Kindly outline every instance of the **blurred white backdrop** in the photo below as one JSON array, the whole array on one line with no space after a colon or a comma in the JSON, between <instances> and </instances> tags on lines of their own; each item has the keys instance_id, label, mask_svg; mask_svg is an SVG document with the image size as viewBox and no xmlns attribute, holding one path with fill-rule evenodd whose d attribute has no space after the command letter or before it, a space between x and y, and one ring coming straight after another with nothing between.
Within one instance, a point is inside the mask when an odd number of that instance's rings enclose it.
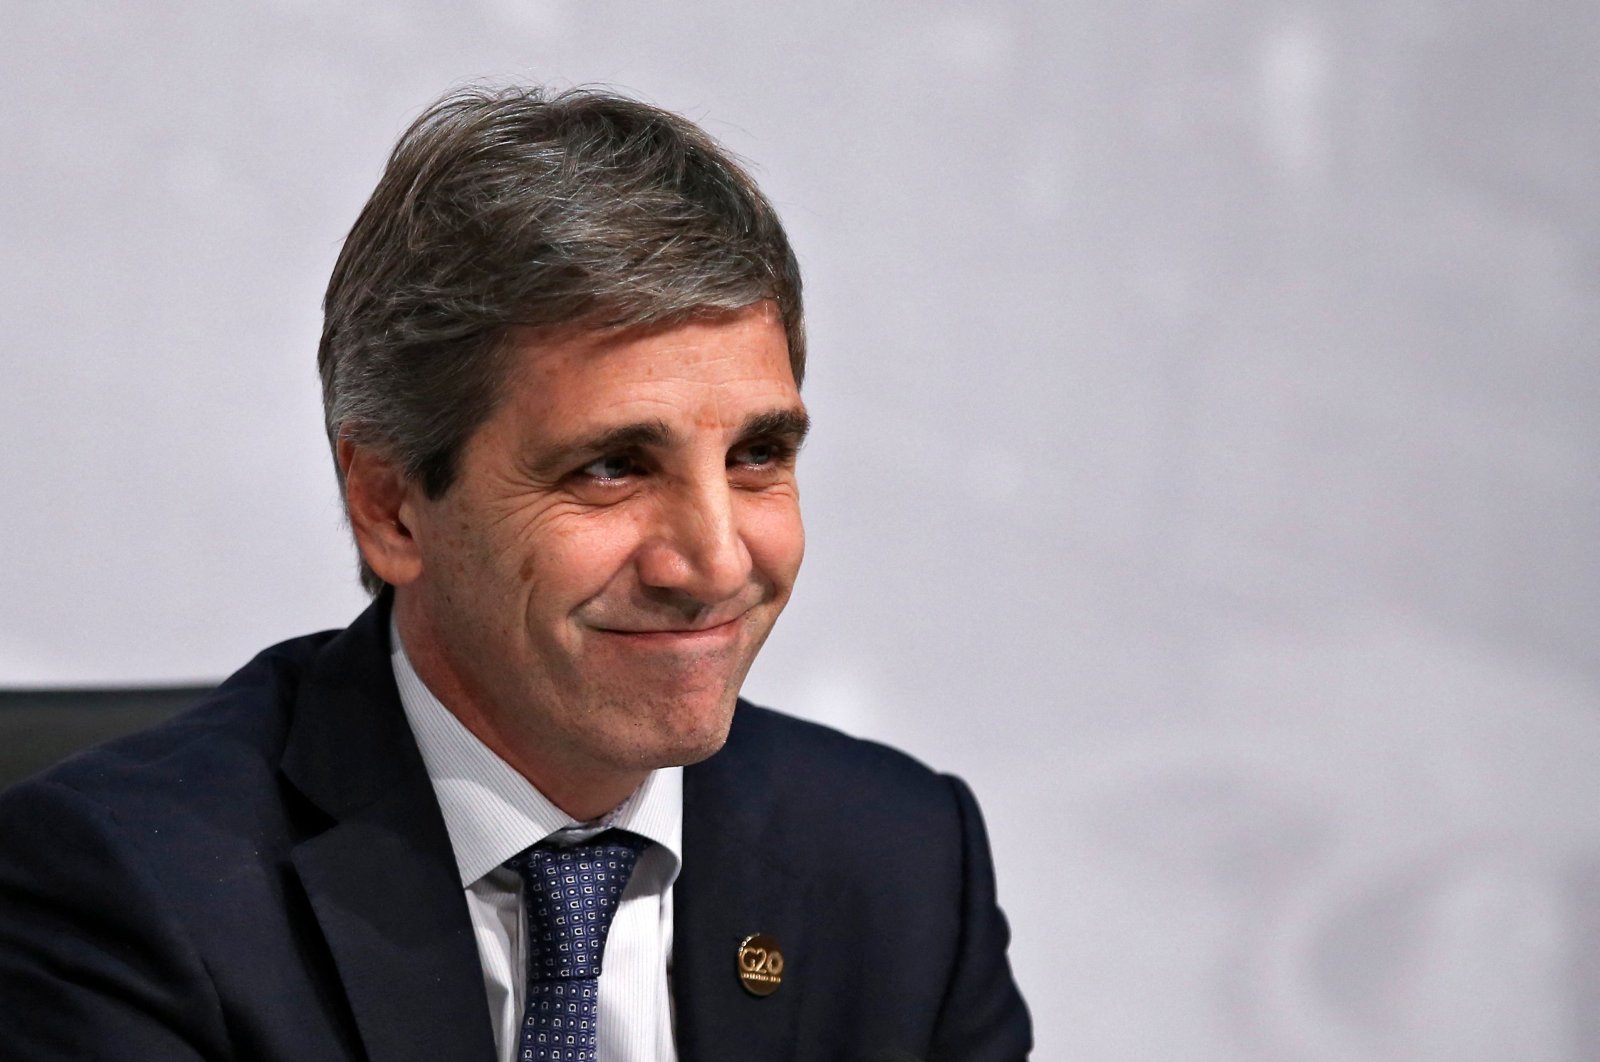
<instances>
[{"instance_id":1,"label":"blurred white backdrop","mask_svg":"<svg viewBox=\"0 0 1600 1062\"><path fill-rule=\"evenodd\" d=\"M818 426L803 463L810 552L797 596L746 689L753 698L893 743L974 783L988 818L1042 1060L1573 1060L1600 1057L1600 415L1600 63L1600 8L1590 2L1149 0L1123 4L618 2L150 3L8 0L0 43L0 265L5 385L0 385L0 684L31 685L215 680L272 640L347 622L361 605L320 428L314 361L321 292L340 242L407 121L443 89L474 77L610 84L691 116L750 161L786 219L806 270L813 351L807 398Z\"/></svg>"}]
</instances>

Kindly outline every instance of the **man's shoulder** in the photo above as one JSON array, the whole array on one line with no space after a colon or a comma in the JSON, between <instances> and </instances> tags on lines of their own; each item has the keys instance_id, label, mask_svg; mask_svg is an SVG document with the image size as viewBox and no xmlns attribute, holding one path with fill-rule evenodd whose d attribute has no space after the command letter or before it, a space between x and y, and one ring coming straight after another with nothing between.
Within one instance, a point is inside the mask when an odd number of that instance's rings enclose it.
<instances>
[{"instance_id":1,"label":"man's shoulder","mask_svg":"<svg viewBox=\"0 0 1600 1062\"><path fill-rule=\"evenodd\" d=\"M724 794L748 793L764 802L771 822L802 834L829 835L836 840L844 836L869 836L882 829L954 837L959 830L965 785L897 748L741 700L726 748L707 764Z\"/></svg>"},{"instance_id":2,"label":"man's shoulder","mask_svg":"<svg viewBox=\"0 0 1600 1062\"><path fill-rule=\"evenodd\" d=\"M86 749L6 790L4 797L71 792L92 803L112 802L125 813L142 804L161 804L176 799L189 803L218 787L236 795L251 778L275 771L303 679L320 649L339 632L325 631L284 641L267 648L184 711L150 727Z\"/></svg>"},{"instance_id":3,"label":"man's shoulder","mask_svg":"<svg viewBox=\"0 0 1600 1062\"><path fill-rule=\"evenodd\" d=\"M877 787L921 789L942 787L943 779L936 771L911 755L895 747L873 740L852 735L833 727L741 700L730 732L727 755L763 765L778 779L803 773L815 778L820 773L824 778Z\"/></svg>"}]
</instances>

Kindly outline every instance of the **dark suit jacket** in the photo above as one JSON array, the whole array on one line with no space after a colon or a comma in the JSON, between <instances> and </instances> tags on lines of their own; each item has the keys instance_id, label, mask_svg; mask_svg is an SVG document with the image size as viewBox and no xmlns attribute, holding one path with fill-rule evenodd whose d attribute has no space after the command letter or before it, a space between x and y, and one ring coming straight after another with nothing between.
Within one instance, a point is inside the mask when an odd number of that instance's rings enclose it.
<instances>
[{"instance_id":1,"label":"dark suit jacket","mask_svg":"<svg viewBox=\"0 0 1600 1062\"><path fill-rule=\"evenodd\" d=\"M194 710L160 727L77 757L0 795L0 1060L54 1059L489 1062L494 1056L482 974L446 830L393 683L381 603L347 629L294 640L265 651ZM1030 1022L1012 979L984 829L968 788L890 749L741 703L725 749L684 773L684 868L675 889L674 999L680 1056L686 1062L819 1062L870 1057L1015 1062L1030 1050ZM752 932L775 936L786 959L782 986L766 999L747 994L736 976L736 948Z\"/></svg>"}]
</instances>

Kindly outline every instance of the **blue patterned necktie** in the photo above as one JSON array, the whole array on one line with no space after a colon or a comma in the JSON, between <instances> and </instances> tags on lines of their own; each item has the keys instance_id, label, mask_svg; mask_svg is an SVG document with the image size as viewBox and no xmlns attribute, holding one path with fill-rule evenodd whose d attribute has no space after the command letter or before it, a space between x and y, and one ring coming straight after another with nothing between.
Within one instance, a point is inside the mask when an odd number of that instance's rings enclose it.
<instances>
[{"instance_id":1,"label":"blue patterned necktie","mask_svg":"<svg viewBox=\"0 0 1600 1062\"><path fill-rule=\"evenodd\" d=\"M523 877L528 946L525 1003L517 1062L596 1062L598 988L603 951L613 916L641 849L648 843L644 838L618 830L608 830L587 842L565 846L541 842L505 863Z\"/></svg>"}]
</instances>

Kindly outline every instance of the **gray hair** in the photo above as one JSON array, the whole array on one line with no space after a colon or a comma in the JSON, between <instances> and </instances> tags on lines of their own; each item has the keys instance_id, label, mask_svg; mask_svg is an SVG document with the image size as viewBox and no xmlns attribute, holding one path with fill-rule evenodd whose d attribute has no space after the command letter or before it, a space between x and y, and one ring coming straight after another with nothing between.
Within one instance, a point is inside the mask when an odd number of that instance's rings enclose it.
<instances>
[{"instance_id":1,"label":"gray hair","mask_svg":"<svg viewBox=\"0 0 1600 1062\"><path fill-rule=\"evenodd\" d=\"M327 433L335 451L341 438L380 450L435 499L452 487L464 442L497 408L511 329L620 328L668 324L772 300L778 308L797 385L803 378L805 347L799 267L774 209L741 165L691 121L642 102L586 88L550 94L537 87L477 88L454 91L427 109L398 141L382 177L344 243L324 298L324 326L318 354ZM361 581L375 595L385 584L362 560Z\"/></svg>"}]
</instances>

